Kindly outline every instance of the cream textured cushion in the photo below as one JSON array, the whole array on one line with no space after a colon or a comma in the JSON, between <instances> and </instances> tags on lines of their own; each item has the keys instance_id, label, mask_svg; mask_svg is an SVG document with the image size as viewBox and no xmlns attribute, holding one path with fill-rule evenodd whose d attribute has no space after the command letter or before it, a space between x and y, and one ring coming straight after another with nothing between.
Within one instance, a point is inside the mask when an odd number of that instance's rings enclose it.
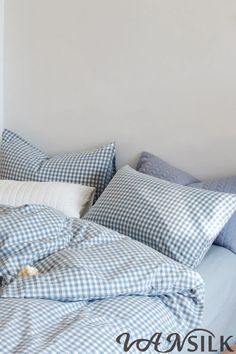
<instances>
[{"instance_id":1,"label":"cream textured cushion","mask_svg":"<svg viewBox=\"0 0 236 354\"><path fill-rule=\"evenodd\" d=\"M7 180L0 180L0 204L12 206L18 206L26 204L42 204L56 209L62 212L69 217L81 217L90 207L92 205L95 192L95 188L78 184L55 182L27 182Z\"/></svg>"}]
</instances>

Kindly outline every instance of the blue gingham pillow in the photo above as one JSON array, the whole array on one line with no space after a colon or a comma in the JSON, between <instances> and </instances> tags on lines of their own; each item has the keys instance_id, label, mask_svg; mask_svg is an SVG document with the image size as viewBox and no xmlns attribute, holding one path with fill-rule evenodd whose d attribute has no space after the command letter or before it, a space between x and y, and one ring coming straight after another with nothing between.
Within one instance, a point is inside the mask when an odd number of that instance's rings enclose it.
<instances>
[{"instance_id":1,"label":"blue gingham pillow","mask_svg":"<svg viewBox=\"0 0 236 354\"><path fill-rule=\"evenodd\" d=\"M89 186L95 187L96 191L95 200L101 194L115 173L115 144L113 143L104 146L96 150L92 151L70 154L59 155L50 157L46 154L13 132L5 129L2 136L1 161L1 167L0 178L23 181L52 181L73 183L77 183Z\"/></svg>"},{"instance_id":2,"label":"blue gingham pillow","mask_svg":"<svg viewBox=\"0 0 236 354\"><path fill-rule=\"evenodd\" d=\"M136 169L140 172L152 176L171 182L173 182L195 188L199 188L214 191L227 193L236 194L236 176L212 179L201 181L198 180L187 172L178 168L177 168L156 156L147 152L142 152L139 159ZM236 213L234 213L228 222L218 235L214 242L216 244L226 248L230 250L236 254Z\"/></svg>"},{"instance_id":3,"label":"blue gingham pillow","mask_svg":"<svg viewBox=\"0 0 236 354\"><path fill-rule=\"evenodd\" d=\"M193 268L197 267L210 247L215 238L236 209L236 196L228 194L197 189L187 187L161 180L151 176L145 175L132 169L128 165L119 170L102 195L86 216L86 219L110 228L144 243L156 249L166 255L180 262Z\"/></svg>"}]
</instances>

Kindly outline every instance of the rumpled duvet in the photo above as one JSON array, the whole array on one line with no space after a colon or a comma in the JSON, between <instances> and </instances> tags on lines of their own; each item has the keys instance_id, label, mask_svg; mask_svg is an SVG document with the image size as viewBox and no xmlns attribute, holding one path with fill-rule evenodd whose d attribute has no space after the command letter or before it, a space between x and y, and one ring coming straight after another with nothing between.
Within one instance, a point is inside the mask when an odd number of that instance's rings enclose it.
<instances>
[{"instance_id":1,"label":"rumpled duvet","mask_svg":"<svg viewBox=\"0 0 236 354\"><path fill-rule=\"evenodd\" d=\"M197 273L146 246L123 235L91 222L75 218L71 219L53 209L39 205L27 205L16 208L0 206L0 353L66 353L91 354L142 353L134 341L138 339L150 339L154 333L162 333L164 338L169 334L174 332L183 333L198 326L201 322L203 310L204 290L203 281ZM27 264L36 268L40 274L23 278L19 273ZM154 345L150 345L146 353L156 353ZM130 346L124 345L127 338L135 343Z\"/></svg>"}]
</instances>

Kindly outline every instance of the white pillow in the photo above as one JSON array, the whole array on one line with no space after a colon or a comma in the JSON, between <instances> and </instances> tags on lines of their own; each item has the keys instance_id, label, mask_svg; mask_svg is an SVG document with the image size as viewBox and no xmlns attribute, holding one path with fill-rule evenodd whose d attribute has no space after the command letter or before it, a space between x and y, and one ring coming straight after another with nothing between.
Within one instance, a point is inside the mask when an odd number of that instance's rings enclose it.
<instances>
[{"instance_id":1,"label":"white pillow","mask_svg":"<svg viewBox=\"0 0 236 354\"><path fill-rule=\"evenodd\" d=\"M42 204L56 209L62 212L69 217L80 217L85 213L86 213L92 204L95 192L95 188L77 184L57 182L25 182L9 180L0 180L0 204L12 206L18 206L26 204Z\"/></svg>"}]
</instances>

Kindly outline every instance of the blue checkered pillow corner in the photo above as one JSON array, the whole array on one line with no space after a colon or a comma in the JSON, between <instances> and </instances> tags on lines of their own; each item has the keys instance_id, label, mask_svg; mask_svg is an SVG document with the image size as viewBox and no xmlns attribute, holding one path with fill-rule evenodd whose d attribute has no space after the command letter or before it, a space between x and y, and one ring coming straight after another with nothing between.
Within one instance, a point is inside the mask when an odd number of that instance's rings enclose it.
<instances>
[{"instance_id":1,"label":"blue checkered pillow corner","mask_svg":"<svg viewBox=\"0 0 236 354\"><path fill-rule=\"evenodd\" d=\"M229 219L236 209L236 196L228 194L187 187L161 180L134 170L128 166L126 166L119 170L99 199L86 215L86 219L105 226L131 237L152 247L166 255L184 264L193 268L197 267L210 247L217 235Z\"/></svg>"},{"instance_id":2,"label":"blue checkered pillow corner","mask_svg":"<svg viewBox=\"0 0 236 354\"><path fill-rule=\"evenodd\" d=\"M96 188L95 200L98 198L114 175L116 171L116 147L114 142L103 146L93 151L67 154L50 157L40 150L12 131L5 129L2 136L1 157L1 167L0 178L25 181L39 181L43 182L50 181L77 183L94 187Z\"/></svg>"}]
</instances>

